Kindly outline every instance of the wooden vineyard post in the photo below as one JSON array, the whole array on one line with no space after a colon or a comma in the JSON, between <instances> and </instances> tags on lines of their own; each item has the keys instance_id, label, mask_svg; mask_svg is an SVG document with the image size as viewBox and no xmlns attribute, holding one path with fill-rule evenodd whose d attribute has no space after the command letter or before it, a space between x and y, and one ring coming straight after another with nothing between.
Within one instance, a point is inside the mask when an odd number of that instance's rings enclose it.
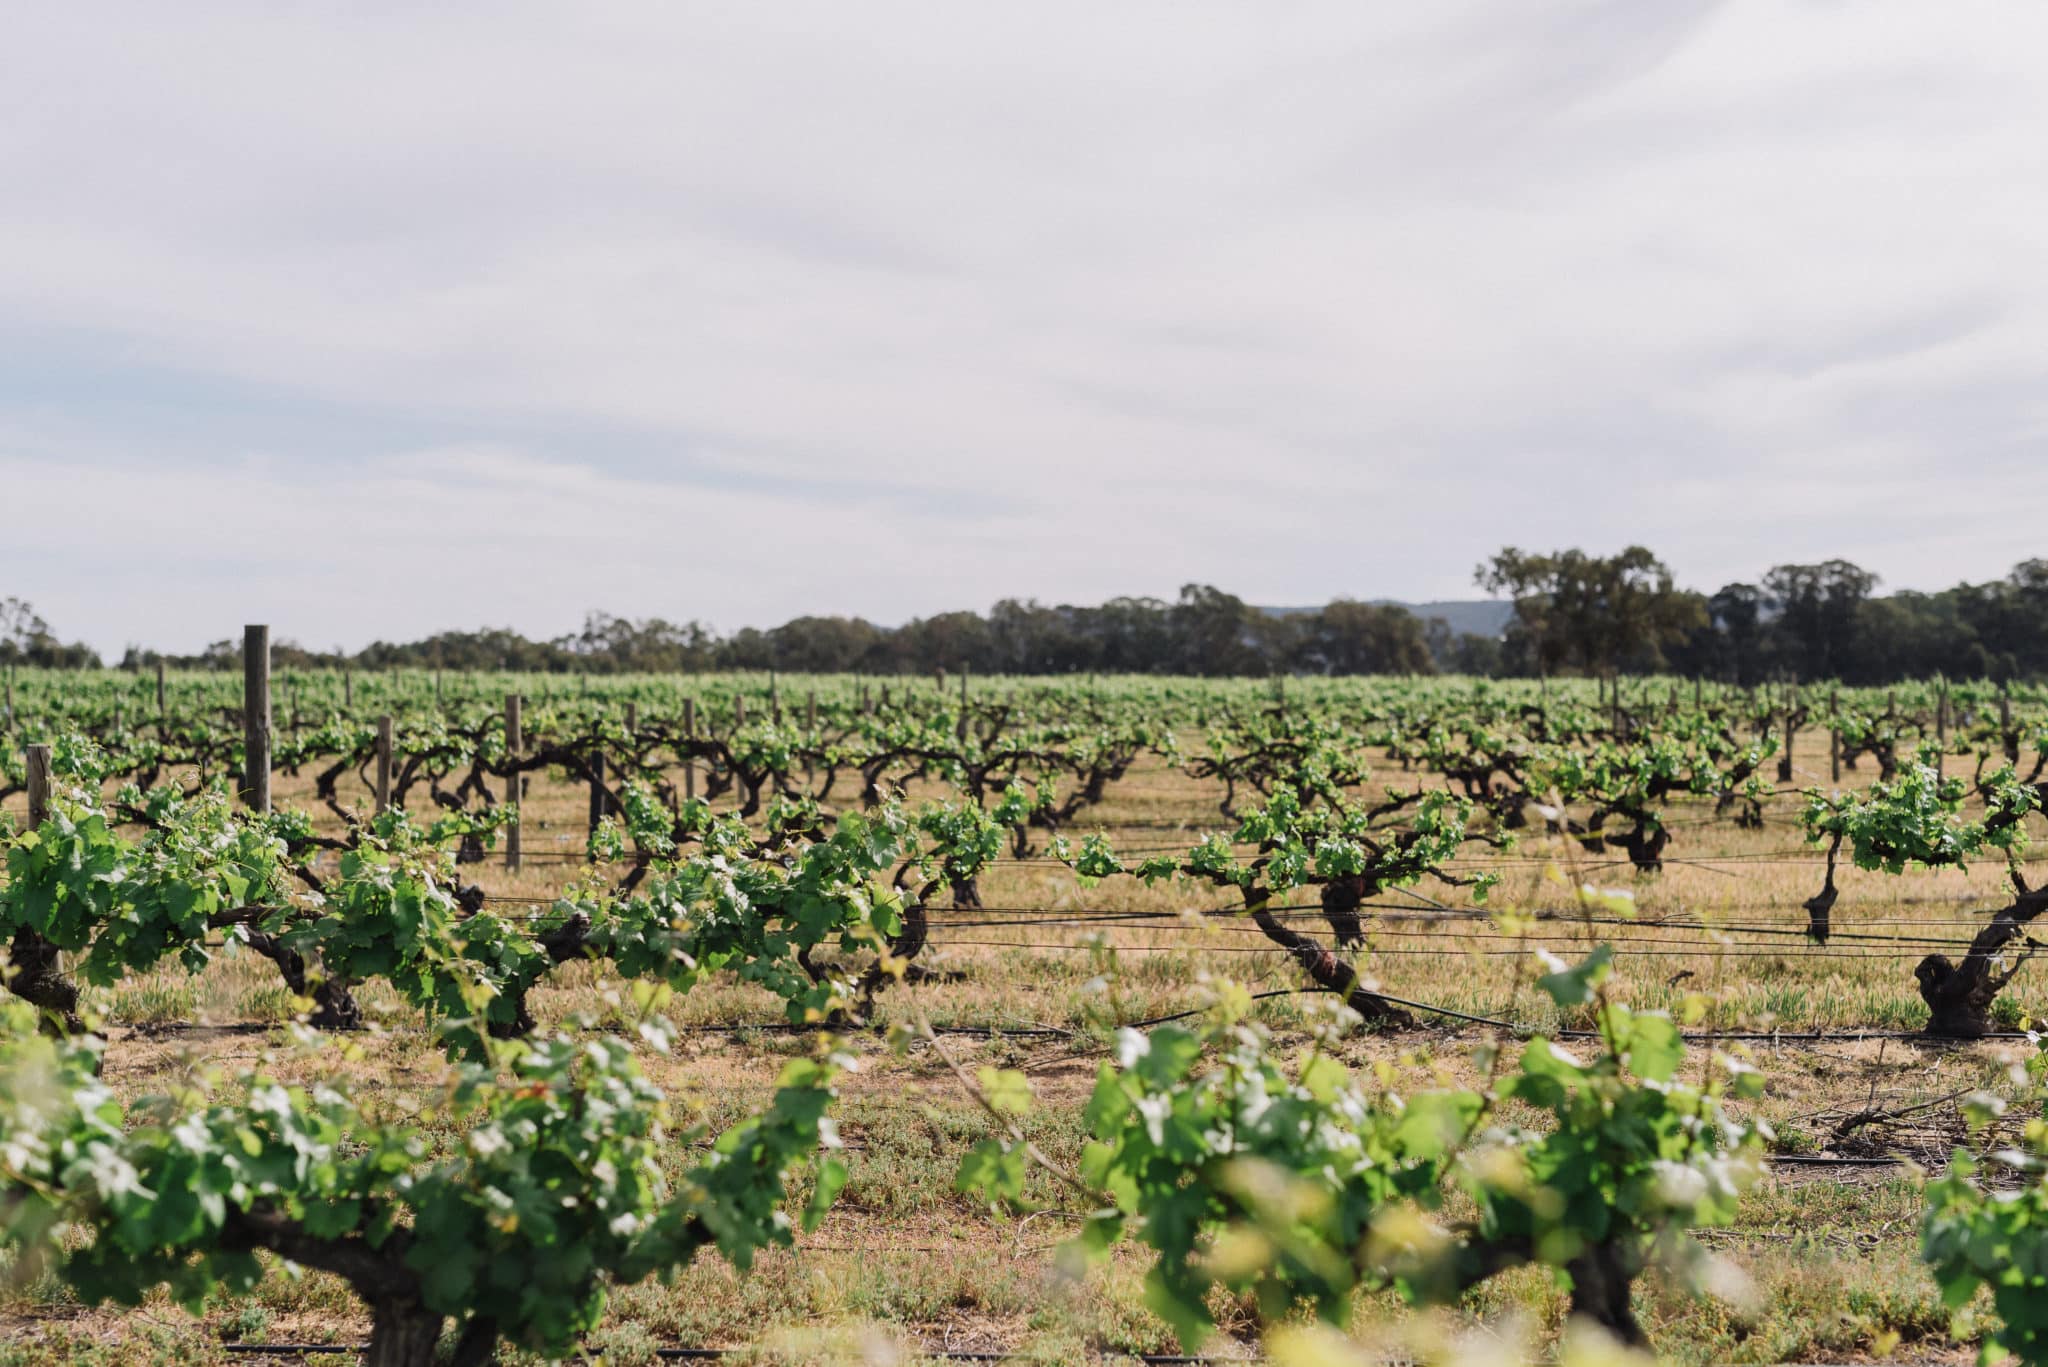
<instances>
[{"instance_id":1,"label":"wooden vineyard post","mask_svg":"<svg viewBox=\"0 0 2048 1367\"><path fill-rule=\"evenodd\" d=\"M50 809L53 746L47 743L37 743L24 746L25 783L27 802L27 828L33 830L49 819ZM23 968L24 937L33 936L34 940L46 945L41 936L32 930L25 928L17 932L10 952L12 961L9 967L18 972ZM50 949L48 953L54 963L56 950Z\"/></svg>"},{"instance_id":2,"label":"wooden vineyard post","mask_svg":"<svg viewBox=\"0 0 2048 1367\"><path fill-rule=\"evenodd\" d=\"M155 693L158 725L160 729L167 724L166 678L165 662L159 656L155 669Z\"/></svg>"},{"instance_id":3,"label":"wooden vineyard post","mask_svg":"<svg viewBox=\"0 0 2048 1367\"><path fill-rule=\"evenodd\" d=\"M1830 752L1830 768L1831 782L1839 784L1841 776L1841 744L1837 721L1838 713L1838 690L1831 690L1829 697L1829 725L1828 729Z\"/></svg>"},{"instance_id":4,"label":"wooden vineyard post","mask_svg":"<svg viewBox=\"0 0 2048 1367\"><path fill-rule=\"evenodd\" d=\"M2018 737L2012 727L2011 701L2009 685L2001 683L1999 703L2000 729L2003 751L2008 762L2018 763L2019 755Z\"/></svg>"},{"instance_id":5,"label":"wooden vineyard post","mask_svg":"<svg viewBox=\"0 0 2048 1367\"><path fill-rule=\"evenodd\" d=\"M1946 746L1948 719L1948 689L1945 681L1940 684L1937 697L1936 722L1937 747L1938 751L1936 769L1938 776L1945 776Z\"/></svg>"},{"instance_id":6,"label":"wooden vineyard post","mask_svg":"<svg viewBox=\"0 0 2048 1367\"><path fill-rule=\"evenodd\" d=\"M956 738L963 744L967 737L969 724L968 719L969 697L969 665L963 661L961 666L959 714L956 727Z\"/></svg>"},{"instance_id":7,"label":"wooden vineyard post","mask_svg":"<svg viewBox=\"0 0 2048 1367\"><path fill-rule=\"evenodd\" d=\"M738 732L746 725L746 707L744 695L736 693L734 700L734 735L736 740ZM734 800L736 808L745 806L744 785L735 767L733 775Z\"/></svg>"},{"instance_id":8,"label":"wooden vineyard post","mask_svg":"<svg viewBox=\"0 0 2048 1367\"><path fill-rule=\"evenodd\" d=\"M28 825L31 830L49 820L52 783L52 745L47 743L28 744L24 750Z\"/></svg>"},{"instance_id":9,"label":"wooden vineyard post","mask_svg":"<svg viewBox=\"0 0 2048 1367\"><path fill-rule=\"evenodd\" d=\"M271 757L270 630L267 625L247 625L244 638L244 760L241 797L246 806L260 814L271 810Z\"/></svg>"},{"instance_id":10,"label":"wooden vineyard post","mask_svg":"<svg viewBox=\"0 0 2048 1367\"><path fill-rule=\"evenodd\" d=\"M779 694L779 683L775 671L771 670L769 684L770 718L772 724L779 726L782 718Z\"/></svg>"},{"instance_id":11,"label":"wooden vineyard post","mask_svg":"<svg viewBox=\"0 0 2048 1367\"><path fill-rule=\"evenodd\" d=\"M1694 685L1693 694L1693 704L1696 712L1700 710L1702 706L1703 683L1700 677L1696 675L1693 680Z\"/></svg>"},{"instance_id":12,"label":"wooden vineyard post","mask_svg":"<svg viewBox=\"0 0 2048 1367\"><path fill-rule=\"evenodd\" d=\"M393 716L386 712L378 717L376 732L375 795L375 811L380 814L390 810L393 761Z\"/></svg>"},{"instance_id":13,"label":"wooden vineyard post","mask_svg":"<svg viewBox=\"0 0 2048 1367\"><path fill-rule=\"evenodd\" d=\"M28 807L28 824L31 829L39 826L48 819L51 792L52 746L46 743L26 745L25 750L25 779Z\"/></svg>"},{"instance_id":14,"label":"wooden vineyard post","mask_svg":"<svg viewBox=\"0 0 2048 1367\"><path fill-rule=\"evenodd\" d=\"M10 734L14 729L16 712L14 690L14 666L11 661L7 667L5 687L5 713L6 729Z\"/></svg>"},{"instance_id":15,"label":"wooden vineyard post","mask_svg":"<svg viewBox=\"0 0 2048 1367\"><path fill-rule=\"evenodd\" d=\"M505 857L507 868L516 871L521 868L521 822L516 810L521 799L521 776L512 761L516 760L523 745L520 695L515 692L506 694L504 706L508 770L504 800L513 807L515 814L506 829Z\"/></svg>"},{"instance_id":16,"label":"wooden vineyard post","mask_svg":"<svg viewBox=\"0 0 2048 1367\"><path fill-rule=\"evenodd\" d=\"M815 766L810 754L816 749L817 709L817 697L815 689L807 690L806 701L805 724L806 737L805 784L806 793L810 792L815 782Z\"/></svg>"},{"instance_id":17,"label":"wooden vineyard post","mask_svg":"<svg viewBox=\"0 0 2048 1367\"><path fill-rule=\"evenodd\" d=\"M76 1016L78 992L61 971L61 952L47 937L26 924L16 929L7 947L6 982L14 993L61 1020L66 1032L76 1032L82 1027ZM44 743L25 746L25 784L31 829L50 819L52 745Z\"/></svg>"},{"instance_id":18,"label":"wooden vineyard post","mask_svg":"<svg viewBox=\"0 0 2048 1367\"><path fill-rule=\"evenodd\" d=\"M695 739L696 719L696 703L694 697L685 698L683 705L683 729L686 746ZM686 799L694 800L697 794L696 767L694 756L688 753L687 748L683 768Z\"/></svg>"},{"instance_id":19,"label":"wooden vineyard post","mask_svg":"<svg viewBox=\"0 0 2048 1367\"><path fill-rule=\"evenodd\" d=\"M588 830L594 834L607 812L608 805L605 786L606 763L603 754L599 752L592 755L590 767L590 785L588 811Z\"/></svg>"},{"instance_id":20,"label":"wooden vineyard post","mask_svg":"<svg viewBox=\"0 0 2048 1367\"><path fill-rule=\"evenodd\" d=\"M1789 684L1785 699L1783 731L1783 751L1778 764L1778 775L1781 782L1791 782L1793 777L1796 723L1797 684Z\"/></svg>"},{"instance_id":21,"label":"wooden vineyard post","mask_svg":"<svg viewBox=\"0 0 2048 1367\"><path fill-rule=\"evenodd\" d=\"M629 700L624 706L624 726L629 738L637 743L638 721L638 714L637 703Z\"/></svg>"}]
</instances>

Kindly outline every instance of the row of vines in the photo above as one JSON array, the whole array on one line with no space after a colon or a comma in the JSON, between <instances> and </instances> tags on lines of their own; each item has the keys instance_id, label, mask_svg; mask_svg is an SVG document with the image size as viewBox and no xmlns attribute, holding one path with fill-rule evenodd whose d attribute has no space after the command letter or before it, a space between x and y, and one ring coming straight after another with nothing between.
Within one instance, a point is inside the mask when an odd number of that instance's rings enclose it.
<instances>
[{"instance_id":1,"label":"row of vines","mask_svg":"<svg viewBox=\"0 0 2048 1367\"><path fill-rule=\"evenodd\" d=\"M372 1363L489 1362L502 1342L563 1356L600 1321L608 1287L672 1272L709 1250L739 1266L824 1217L847 1176L830 1116L836 1085L872 1031L942 1052L915 990L936 911L985 909L981 881L1005 860L1066 869L1082 888L1118 880L1210 891L1326 1010L1306 1043L1278 1040L1256 1020L1249 989L1218 977L1181 1019L1110 1029L1078 1163L1054 1161L1027 1139L1031 1084L1004 1069L957 1069L990 1128L959 1169L960 1189L1005 1210L1043 1209L1047 1193L1084 1216L1066 1254L1077 1270L1130 1243L1148 1258L1148 1302L1192 1348L1206 1340L1219 1288L1277 1328L1306 1307L1336 1325L1363 1288L1444 1305L1518 1266L1547 1266L1570 1284L1573 1310L1628 1345L1647 1346L1632 1291L1651 1271L1705 1284L1714 1263L1689 1232L1728 1222L1772 1152L1755 1059L1715 1031L1704 994L1673 1015L1630 1004L1602 929L1630 906L1607 882L1655 879L1700 822L1759 827L1790 803L1819 885L1783 926L1817 951L1839 937L1840 874L2004 863L2009 894L1961 943L1921 955L1913 970L1928 1035L1970 1039L1997 1032L2000 997L2028 962L2048 895L2026 872L2048 797L2048 697L1967 687L1725 690L1659 679L1616 686L1387 679L1216 685L1174 680L619 679L598 684L412 676L288 678L267 762L311 795L297 810L246 805L249 721L228 681L30 675L10 680L0 788L9 1005L0 1017L0 1235L16 1270L59 1279L86 1299L131 1302L161 1287L189 1305L252 1286L282 1262L335 1274L368 1306ZM262 960L303 1009L280 1043L303 1072L363 1027L366 984L402 1002L446 1052L446 1075L425 1113L338 1085L283 1083L275 1066L124 1106L100 1080L108 1039L90 990L175 965L195 975L225 955ZM1927 1189L1923 1253L1955 1306L1990 1288L1995 1346L2048 1362L2048 1134L2038 1116L2047 1054L2035 1053L2030 1117L1979 1115L2014 1144L1957 1158ZM1475 1083L1414 1087L1345 1066L1334 1045L1346 1032L1442 1029L1428 1004L1404 999L1378 936L1394 906L1449 942L1483 928L1578 1036L1483 1023ZM816 1046L787 1065L768 1105L716 1134L677 1124L641 1059L672 1044L668 1013L709 982L746 984ZM546 899L491 893L493 863L533 781L588 787L589 817ZM1185 774L1217 796L1214 820L1128 849L1090 823L1140 763ZM532 994L569 964L596 975L622 1009L541 1027ZM1564 871L1562 906L1500 905L1498 861L1521 852ZM501 695L530 690L513 723Z\"/></svg>"}]
</instances>

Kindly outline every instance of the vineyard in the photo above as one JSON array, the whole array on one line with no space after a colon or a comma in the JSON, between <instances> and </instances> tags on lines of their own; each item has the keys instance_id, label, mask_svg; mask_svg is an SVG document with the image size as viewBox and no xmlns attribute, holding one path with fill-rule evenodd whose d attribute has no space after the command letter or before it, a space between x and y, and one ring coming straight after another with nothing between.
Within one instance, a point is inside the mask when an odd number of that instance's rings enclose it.
<instances>
[{"instance_id":1,"label":"vineyard","mask_svg":"<svg viewBox=\"0 0 2048 1367\"><path fill-rule=\"evenodd\" d=\"M601 1355L605 1361L1252 1360L1330 1363L1599 1355L1590 1334L1681 1362L2048 1360L2048 1054L2029 1026L2048 1012L2034 926L2048 923L2048 689L1936 680L1877 690L1785 681L1749 690L1679 679L538 675L271 670L267 633L251 628L244 672L10 672L0 722L0 929L10 949L0 1012L0 1255L9 1267L0 1362L506 1361Z\"/></svg>"}]
</instances>

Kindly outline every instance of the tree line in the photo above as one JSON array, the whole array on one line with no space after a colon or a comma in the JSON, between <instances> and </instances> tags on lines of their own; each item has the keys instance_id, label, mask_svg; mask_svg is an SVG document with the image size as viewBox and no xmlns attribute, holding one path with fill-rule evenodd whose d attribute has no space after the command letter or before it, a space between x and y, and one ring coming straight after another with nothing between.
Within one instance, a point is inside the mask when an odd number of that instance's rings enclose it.
<instances>
[{"instance_id":1,"label":"tree line","mask_svg":"<svg viewBox=\"0 0 2048 1367\"><path fill-rule=\"evenodd\" d=\"M1676 673L1750 685L1772 677L1836 678L1850 684L1877 684L1935 675L2002 680L2048 676L2048 558L2022 560L2002 579L1929 593L1909 591L1878 595L1878 576L1846 560L1776 565L1755 582L1734 582L1708 595L1676 586L1669 568L1645 547L1633 546L1607 557L1576 550L1536 553L1508 547L1477 569L1475 583L1514 602L1514 613L1501 644L1499 672L1524 675L1567 672Z\"/></svg>"},{"instance_id":2,"label":"tree line","mask_svg":"<svg viewBox=\"0 0 2048 1367\"><path fill-rule=\"evenodd\" d=\"M559 672L691 672L727 670L901 674L965 667L980 673L1054 674L1108 672L1214 675L1428 673L1456 654L1452 636L1440 622L1424 623L1401 608L1340 600L1314 611L1278 617L1212 587L1190 584L1173 600L1122 598L1088 607L1005 600L986 612L946 612L890 628L852 617L804 616L770 629L745 628L725 637L698 621L634 620L593 611L577 632L538 641L507 628L446 632L406 643L376 642L352 654L311 650L287 640L272 646L276 667L432 667ZM162 656L174 668L239 668L240 642L222 639L195 656ZM138 668L154 664L156 653L131 648L121 666Z\"/></svg>"},{"instance_id":3,"label":"tree line","mask_svg":"<svg viewBox=\"0 0 2048 1367\"><path fill-rule=\"evenodd\" d=\"M635 620L593 611L577 632L536 640L508 628L442 632L410 643L377 642L357 652L319 651L285 640L275 648L279 667L434 667L545 672L692 672L736 669L897 674L966 667L980 673L1050 674L1110 672L1204 675L1463 673L1499 677L1599 673L1676 673L1746 684L1787 676L1868 684L1933 675L1999 679L2048 677L2048 559L2026 559L2002 579L1934 592L1878 593L1879 577L1846 560L1777 565L1753 582L1731 583L1710 594L1677 586L1670 568L1648 549L1634 545L1612 555L1506 548L1476 569L1475 584L1513 607L1499 637L1455 631L1442 618L1421 619L1399 606L1338 599L1318 609L1280 613L1207 585L1187 585L1173 600L1124 596L1090 607L1005 598L985 613L950 611L889 628L856 617L804 616L772 628L721 634L699 621ZM98 666L101 657L84 644L63 642L25 601L0 598L0 662L62 667ZM194 655L170 655L130 646L121 667L234 668L240 643L225 639Z\"/></svg>"}]
</instances>

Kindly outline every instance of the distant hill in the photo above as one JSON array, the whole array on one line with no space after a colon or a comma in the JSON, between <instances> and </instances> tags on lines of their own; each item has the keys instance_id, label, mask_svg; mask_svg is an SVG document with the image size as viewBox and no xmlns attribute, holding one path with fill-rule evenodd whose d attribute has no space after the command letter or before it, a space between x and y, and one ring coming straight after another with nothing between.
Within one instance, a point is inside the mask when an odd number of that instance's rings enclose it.
<instances>
[{"instance_id":1,"label":"distant hill","mask_svg":"<svg viewBox=\"0 0 2048 1367\"><path fill-rule=\"evenodd\" d=\"M1502 636L1513 613L1512 602L1492 600L1463 600L1411 603L1385 599L1369 600L1377 605L1389 605L1403 608L1424 621L1434 617L1442 617L1454 632L1496 638ZM1260 609L1270 615L1284 617L1317 612L1321 607L1302 607L1280 606Z\"/></svg>"}]
</instances>

